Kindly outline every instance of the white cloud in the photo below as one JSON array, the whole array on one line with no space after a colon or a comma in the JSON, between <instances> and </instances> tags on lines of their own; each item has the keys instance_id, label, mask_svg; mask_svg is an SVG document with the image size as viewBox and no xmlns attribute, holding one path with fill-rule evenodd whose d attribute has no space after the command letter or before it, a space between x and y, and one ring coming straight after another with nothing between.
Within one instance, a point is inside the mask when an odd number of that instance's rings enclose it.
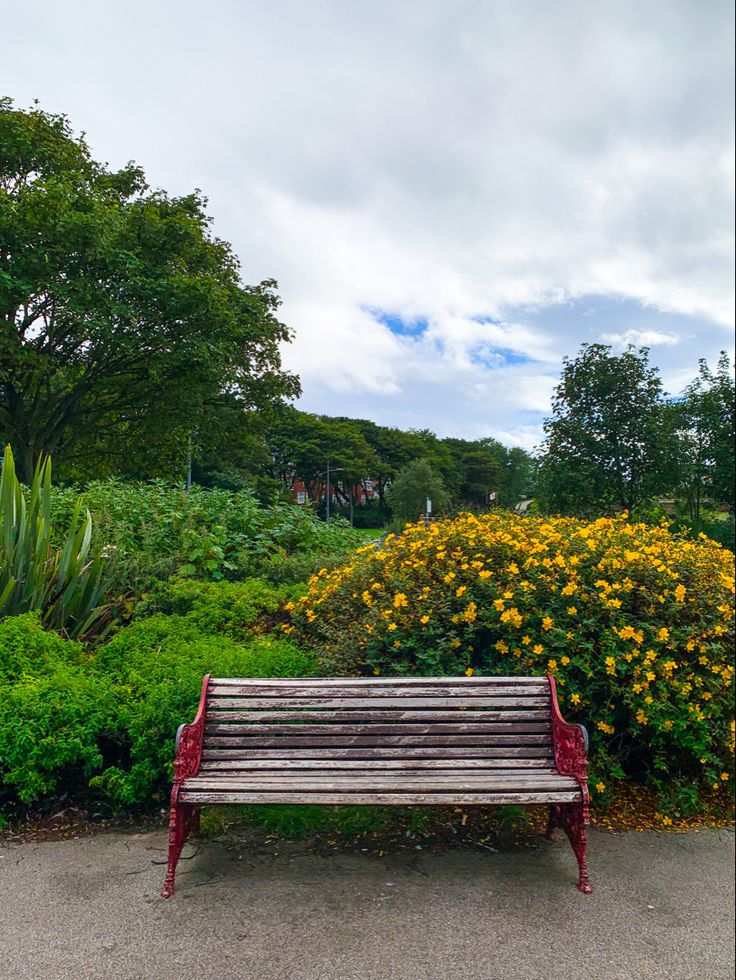
<instances>
[{"instance_id":1,"label":"white cloud","mask_svg":"<svg viewBox=\"0 0 736 980\"><path fill-rule=\"evenodd\" d=\"M337 0L245 0L151 4L133 0L120 9L88 2L29 0L6 14L2 88L24 105L36 97L86 131L94 153L118 166L132 156L145 167L152 183L181 194L198 185L208 193L217 234L233 242L248 281L273 276L280 281L284 318L297 333L284 358L303 378L306 408L362 414L396 424L421 424L461 435L495 425L507 440L526 439L546 411L561 358L585 340L648 343L673 378L731 341L726 331L733 323L732 8L723 0L600 0L566 0L558 4L423 0L348 5ZM428 330L421 338L398 338L366 312L368 308L428 319ZM621 301L636 323L613 324L576 298L596 296ZM526 355L528 363L510 364L497 350ZM545 312L569 312L549 326Z\"/></svg>"},{"instance_id":2,"label":"white cloud","mask_svg":"<svg viewBox=\"0 0 736 980\"><path fill-rule=\"evenodd\" d=\"M601 338L619 350L631 345L638 347L675 346L683 341L684 337L680 335L652 329L646 330L638 330L632 329L622 333L603 333Z\"/></svg>"}]
</instances>

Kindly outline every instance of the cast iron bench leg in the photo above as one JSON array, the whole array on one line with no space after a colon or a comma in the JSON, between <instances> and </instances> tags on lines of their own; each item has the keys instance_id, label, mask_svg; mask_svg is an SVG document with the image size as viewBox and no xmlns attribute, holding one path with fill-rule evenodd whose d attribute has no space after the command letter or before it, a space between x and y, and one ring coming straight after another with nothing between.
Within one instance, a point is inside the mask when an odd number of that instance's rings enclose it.
<instances>
[{"instance_id":1,"label":"cast iron bench leg","mask_svg":"<svg viewBox=\"0 0 736 980\"><path fill-rule=\"evenodd\" d=\"M160 895L164 898L169 898L173 894L176 868L179 859L185 842L190 832L197 831L199 824L199 807L172 799L169 824L169 840L167 873L164 885Z\"/></svg>"},{"instance_id":2,"label":"cast iron bench leg","mask_svg":"<svg viewBox=\"0 0 736 980\"><path fill-rule=\"evenodd\" d=\"M587 867L587 826L585 816L585 809L582 803L571 804L552 804L549 809L549 815L546 836L551 840L555 840L555 828L560 827L567 835L578 862L579 872L579 880L576 888L589 895L593 891Z\"/></svg>"}]
</instances>

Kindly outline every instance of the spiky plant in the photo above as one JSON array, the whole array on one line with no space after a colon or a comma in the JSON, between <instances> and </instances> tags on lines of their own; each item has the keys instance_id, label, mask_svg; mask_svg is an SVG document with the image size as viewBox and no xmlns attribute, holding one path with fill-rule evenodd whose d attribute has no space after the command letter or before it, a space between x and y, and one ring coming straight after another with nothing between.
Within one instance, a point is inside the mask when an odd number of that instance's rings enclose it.
<instances>
[{"instance_id":1,"label":"spiky plant","mask_svg":"<svg viewBox=\"0 0 736 980\"><path fill-rule=\"evenodd\" d=\"M5 449L0 485L0 617L38 610L45 625L73 636L86 635L97 623L105 610L99 605L104 592L101 557L91 550L92 520L90 513L82 510L82 499L78 498L61 549L52 545L51 504L51 457L39 459L27 500L17 476L12 451L8 444Z\"/></svg>"}]
</instances>

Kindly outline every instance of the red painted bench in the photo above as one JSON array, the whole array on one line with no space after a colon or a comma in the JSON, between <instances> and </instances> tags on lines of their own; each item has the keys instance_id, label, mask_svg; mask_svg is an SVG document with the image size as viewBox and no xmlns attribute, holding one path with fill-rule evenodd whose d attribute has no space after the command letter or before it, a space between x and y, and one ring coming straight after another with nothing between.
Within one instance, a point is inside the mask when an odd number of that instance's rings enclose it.
<instances>
[{"instance_id":1,"label":"red painted bench","mask_svg":"<svg viewBox=\"0 0 736 980\"><path fill-rule=\"evenodd\" d=\"M205 676L196 720L178 729L171 801L168 867L162 897L173 894L176 865L188 834L197 828L201 804L255 803L441 805L547 804L549 808L548 837L559 827L566 832L579 863L579 890L592 892L586 865L586 830L589 812L587 781L587 734L581 725L565 723L560 714L553 677L520 677L215 679Z\"/></svg>"}]
</instances>

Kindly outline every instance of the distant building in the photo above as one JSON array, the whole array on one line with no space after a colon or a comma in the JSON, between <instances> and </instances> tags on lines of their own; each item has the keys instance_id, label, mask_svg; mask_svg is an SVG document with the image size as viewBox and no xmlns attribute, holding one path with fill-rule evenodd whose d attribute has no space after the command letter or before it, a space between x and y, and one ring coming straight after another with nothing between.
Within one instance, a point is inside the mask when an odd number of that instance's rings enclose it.
<instances>
[{"instance_id":1,"label":"distant building","mask_svg":"<svg viewBox=\"0 0 736 980\"><path fill-rule=\"evenodd\" d=\"M293 501L298 504L304 504L309 501L320 503L326 499L326 485L324 481L311 490L298 478L293 478L288 485ZM373 478L364 478L353 485L354 501L355 506L365 506L380 498ZM345 501L347 495L340 480L332 480L330 488L331 502L339 504Z\"/></svg>"}]
</instances>

